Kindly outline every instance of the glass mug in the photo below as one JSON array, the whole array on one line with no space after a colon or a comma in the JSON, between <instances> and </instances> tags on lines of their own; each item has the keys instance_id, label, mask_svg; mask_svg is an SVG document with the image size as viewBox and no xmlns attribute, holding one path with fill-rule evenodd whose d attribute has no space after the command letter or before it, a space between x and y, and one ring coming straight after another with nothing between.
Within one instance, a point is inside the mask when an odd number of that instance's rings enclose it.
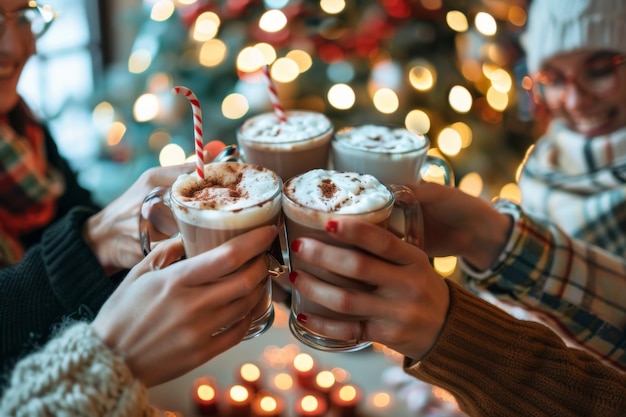
<instances>
[{"instance_id":1,"label":"glass mug","mask_svg":"<svg viewBox=\"0 0 626 417\"><path fill-rule=\"evenodd\" d=\"M427 136L414 133L402 127L368 124L358 126L348 127L338 130L332 140L332 154L333 168L342 171L350 171L366 173L374 176L386 184L418 185L425 176L431 180L435 177L441 179L437 182L450 186L454 185L454 174L448 162L444 158L429 154L430 142Z\"/></svg>"},{"instance_id":2,"label":"glass mug","mask_svg":"<svg viewBox=\"0 0 626 417\"><path fill-rule=\"evenodd\" d=\"M324 169L316 169L293 177L284 183L282 204L287 238L289 247L294 240L300 237L309 237L341 247L348 247L345 243L337 242L325 232L325 224L330 218L349 217L357 218L387 228L393 208L400 208L404 215L404 239L412 243L413 239L421 240L422 227L419 207L411 190L404 186L396 185L387 186L371 175ZM308 312L332 318L346 319L346 317L313 302L292 289L292 302L289 323L292 334L302 343L322 351L356 351L369 346L372 342L355 340L339 340L309 331L297 321L298 314ZM289 256L290 271L297 269L304 270L327 282L346 288L369 290L373 289L361 282L336 275L326 270L299 261L297 257ZM348 319L360 321L365 318L353 316Z\"/></svg>"},{"instance_id":3,"label":"glass mug","mask_svg":"<svg viewBox=\"0 0 626 417\"><path fill-rule=\"evenodd\" d=\"M330 143L334 130L333 124L324 114L314 111L292 110L286 112L287 122L280 122L273 112L264 113L247 119L240 127L237 132L237 140L242 152L245 161L266 167L279 174L283 180L315 168L327 168L330 151Z\"/></svg>"},{"instance_id":4,"label":"glass mug","mask_svg":"<svg viewBox=\"0 0 626 417\"><path fill-rule=\"evenodd\" d=\"M200 179L195 172L180 175L171 187L157 187L145 198L140 211L140 237L144 253L149 253L152 243L151 236L156 229L154 213L166 206L173 214L180 234L182 238L186 256L191 257L214 248L234 237L258 227L271 224L278 225L281 213L282 181L278 175L269 169L255 165L231 161L206 164L204 168L205 180ZM263 297L253 309L253 322L244 340L258 336L271 327L274 319L271 284L268 279ZM276 271L269 269L268 275L273 276L278 275Z\"/></svg>"}]
</instances>

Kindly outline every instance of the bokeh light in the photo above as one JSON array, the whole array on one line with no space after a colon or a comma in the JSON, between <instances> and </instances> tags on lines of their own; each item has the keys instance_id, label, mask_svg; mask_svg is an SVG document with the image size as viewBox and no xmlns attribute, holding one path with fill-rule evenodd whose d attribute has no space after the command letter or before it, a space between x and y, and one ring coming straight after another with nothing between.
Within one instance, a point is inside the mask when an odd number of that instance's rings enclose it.
<instances>
[{"instance_id":1,"label":"bokeh light","mask_svg":"<svg viewBox=\"0 0 626 417\"><path fill-rule=\"evenodd\" d=\"M340 13L345 9L346 5L344 0L320 0L320 7L325 13L332 14L336 14Z\"/></svg>"},{"instance_id":2,"label":"bokeh light","mask_svg":"<svg viewBox=\"0 0 626 417\"><path fill-rule=\"evenodd\" d=\"M296 79L300 72L298 64L290 58L278 58L274 63L271 68L271 75L274 80L279 82L286 83L290 82Z\"/></svg>"},{"instance_id":3,"label":"bokeh light","mask_svg":"<svg viewBox=\"0 0 626 417\"><path fill-rule=\"evenodd\" d=\"M459 183L458 188L467 194L476 197L480 196L482 192L484 187L482 178L478 173L474 172L470 172L463 177Z\"/></svg>"},{"instance_id":4,"label":"bokeh light","mask_svg":"<svg viewBox=\"0 0 626 417\"><path fill-rule=\"evenodd\" d=\"M176 144L170 144L167 145L162 148L159 154L159 162L161 166L168 166L177 165L185 162L186 158L186 154L182 147Z\"/></svg>"},{"instance_id":5,"label":"bokeh light","mask_svg":"<svg viewBox=\"0 0 626 417\"><path fill-rule=\"evenodd\" d=\"M482 34L486 36L492 36L496 34L497 30L497 25L496 21L493 16L488 13L484 12L478 12L475 17L475 24L478 31Z\"/></svg>"},{"instance_id":6,"label":"bokeh light","mask_svg":"<svg viewBox=\"0 0 626 417\"><path fill-rule=\"evenodd\" d=\"M206 67L214 67L219 65L223 62L227 55L227 48L225 43L218 39L212 39L204 42L200 48L198 58L200 64Z\"/></svg>"},{"instance_id":7,"label":"bokeh light","mask_svg":"<svg viewBox=\"0 0 626 417\"><path fill-rule=\"evenodd\" d=\"M382 113L387 114L393 113L398 109L399 105L399 99L396 93L392 90L388 88L382 88L377 90L374 94L373 99L373 103L376 109Z\"/></svg>"},{"instance_id":8,"label":"bokeh light","mask_svg":"<svg viewBox=\"0 0 626 417\"><path fill-rule=\"evenodd\" d=\"M350 109L354 105L356 97L354 91L348 84L339 83L332 86L329 90L327 96L329 103L334 107L338 109L343 110Z\"/></svg>"},{"instance_id":9,"label":"bokeh light","mask_svg":"<svg viewBox=\"0 0 626 417\"><path fill-rule=\"evenodd\" d=\"M462 86L458 85L451 88L450 92L448 97L450 106L456 111L460 113L467 113L471 109L473 101L472 96L468 89Z\"/></svg>"},{"instance_id":10,"label":"bokeh light","mask_svg":"<svg viewBox=\"0 0 626 417\"><path fill-rule=\"evenodd\" d=\"M128 63L128 68L129 72L134 73L141 73L147 70L150 66L152 61L152 57L149 51L144 49L140 49L132 52L129 58Z\"/></svg>"},{"instance_id":11,"label":"bokeh light","mask_svg":"<svg viewBox=\"0 0 626 417\"><path fill-rule=\"evenodd\" d=\"M137 98L133 107L133 114L136 121L141 122L146 122L154 119L157 115L159 111L160 107L159 99L153 94L143 94Z\"/></svg>"},{"instance_id":12,"label":"bokeh light","mask_svg":"<svg viewBox=\"0 0 626 417\"><path fill-rule=\"evenodd\" d=\"M410 111L405 118L405 127L409 130L421 134L426 134L430 130L431 124L430 118L426 112L422 110L416 109Z\"/></svg>"},{"instance_id":13,"label":"bokeh light","mask_svg":"<svg viewBox=\"0 0 626 417\"><path fill-rule=\"evenodd\" d=\"M245 116L249 110L249 106L248 101L244 95L237 93L232 93L226 96L222 102L221 109L223 116L229 119L237 120Z\"/></svg>"},{"instance_id":14,"label":"bokeh light","mask_svg":"<svg viewBox=\"0 0 626 417\"><path fill-rule=\"evenodd\" d=\"M434 66L429 62L425 60L416 60L411 63L411 68L409 71L409 81L412 87L422 92L431 90L435 85L437 77L437 72Z\"/></svg>"},{"instance_id":15,"label":"bokeh light","mask_svg":"<svg viewBox=\"0 0 626 417\"><path fill-rule=\"evenodd\" d=\"M464 32L468 30L469 26L468 21L465 15L461 12L457 10L450 10L446 15L446 22L451 29L457 32Z\"/></svg>"},{"instance_id":16,"label":"bokeh light","mask_svg":"<svg viewBox=\"0 0 626 417\"><path fill-rule=\"evenodd\" d=\"M287 22L287 18L284 13L280 10L276 9L266 11L259 20L259 27L263 30L267 32L272 33L277 32L281 30L286 26Z\"/></svg>"},{"instance_id":17,"label":"bokeh light","mask_svg":"<svg viewBox=\"0 0 626 417\"><path fill-rule=\"evenodd\" d=\"M214 38L218 33L221 21L218 15L212 12L205 12L200 14L196 20L192 32L192 36L194 40L201 42L207 41Z\"/></svg>"},{"instance_id":18,"label":"bokeh light","mask_svg":"<svg viewBox=\"0 0 626 417\"><path fill-rule=\"evenodd\" d=\"M175 4L170 0L159 0L152 7L150 16L152 20L157 21L164 21L170 18L173 14L175 10Z\"/></svg>"}]
</instances>

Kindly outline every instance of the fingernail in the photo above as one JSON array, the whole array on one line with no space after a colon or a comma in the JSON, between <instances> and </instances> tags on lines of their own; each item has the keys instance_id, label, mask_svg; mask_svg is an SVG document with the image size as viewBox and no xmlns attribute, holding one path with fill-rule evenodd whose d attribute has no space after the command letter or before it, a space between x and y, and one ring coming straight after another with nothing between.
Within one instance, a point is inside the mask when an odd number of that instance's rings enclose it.
<instances>
[{"instance_id":1,"label":"fingernail","mask_svg":"<svg viewBox=\"0 0 626 417\"><path fill-rule=\"evenodd\" d=\"M325 230L328 232L332 233L336 233L338 229L338 224L337 222L333 220L329 220L326 224L325 226Z\"/></svg>"},{"instance_id":2,"label":"fingernail","mask_svg":"<svg viewBox=\"0 0 626 417\"><path fill-rule=\"evenodd\" d=\"M307 320L307 316L301 313L297 315L297 321L301 323L306 324L308 319Z\"/></svg>"},{"instance_id":3,"label":"fingernail","mask_svg":"<svg viewBox=\"0 0 626 417\"><path fill-rule=\"evenodd\" d=\"M297 253L299 250L301 246L301 241L297 239L291 243L291 250L295 253Z\"/></svg>"},{"instance_id":4,"label":"fingernail","mask_svg":"<svg viewBox=\"0 0 626 417\"><path fill-rule=\"evenodd\" d=\"M294 271L289 273L289 280L293 283L295 283L296 279L298 275L298 273Z\"/></svg>"}]
</instances>

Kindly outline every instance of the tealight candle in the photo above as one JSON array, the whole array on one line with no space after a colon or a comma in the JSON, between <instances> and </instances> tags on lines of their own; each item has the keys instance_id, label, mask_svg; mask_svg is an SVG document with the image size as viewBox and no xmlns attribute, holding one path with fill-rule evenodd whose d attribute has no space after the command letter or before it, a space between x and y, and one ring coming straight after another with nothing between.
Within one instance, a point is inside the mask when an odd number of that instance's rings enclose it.
<instances>
[{"instance_id":1,"label":"tealight candle","mask_svg":"<svg viewBox=\"0 0 626 417\"><path fill-rule=\"evenodd\" d=\"M295 412L297 417L320 417L325 415L328 408L328 404L326 400L321 396L309 393L302 396L296 399L294 406Z\"/></svg>"},{"instance_id":2,"label":"tealight candle","mask_svg":"<svg viewBox=\"0 0 626 417\"><path fill-rule=\"evenodd\" d=\"M236 384L230 387L227 397L228 407L230 417L250 417L252 399L250 391L244 385Z\"/></svg>"},{"instance_id":3,"label":"tealight candle","mask_svg":"<svg viewBox=\"0 0 626 417\"><path fill-rule=\"evenodd\" d=\"M345 384L341 385L337 384L333 388L330 393L330 399L331 407L335 412L338 417L357 417L357 410L362 396L361 391L358 387L352 384Z\"/></svg>"},{"instance_id":4,"label":"tealight candle","mask_svg":"<svg viewBox=\"0 0 626 417\"><path fill-rule=\"evenodd\" d=\"M293 370L296 380L300 387L307 389L315 389L316 365L312 356L306 353L300 353L294 357L292 364Z\"/></svg>"},{"instance_id":5,"label":"tealight candle","mask_svg":"<svg viewBox=\"0 0 626 417\"><path fill-rule=\"evenodd\" d=\"M335 376L332 371L325 370L318 373L315 378L315 389L322 394L327 397L332 389L336 382Z\"/></svg>"},{"instance_id":6,"label":"tealight candle","mask_svg":"<svg viewBox=\"0 0 626 417\"><path fill-rule=\"evenodd\" d=\"M201 377L194 380L193 384L192 399L199 414L203 416L218 416L219 414L218 404L219 392L216 380L210 377Z\"/></svg>"},{"instance_id":7,"label":"tealight candle","mask_svg":"<svg viewBox=\"0 0 626 417\"><path fill-rule=\"evenodd\" d=\"M285 402L281 397L276 394L265 391L259 392L252 402L252 417L280 417L284 414Z\"/></svg>"},{"instance_id":8,"label":"tealight candle","mask_svg":"<svg viewBox=\"0 0 626 417\"><path fill-rule=\"evenodd\" d=\"M261 387L261 372L260 368L256 365L252 363L244 363L239 369L237 377L241 384L248 388L251 393L253 394L259 391Z\"/></svg>"}]
</instances>

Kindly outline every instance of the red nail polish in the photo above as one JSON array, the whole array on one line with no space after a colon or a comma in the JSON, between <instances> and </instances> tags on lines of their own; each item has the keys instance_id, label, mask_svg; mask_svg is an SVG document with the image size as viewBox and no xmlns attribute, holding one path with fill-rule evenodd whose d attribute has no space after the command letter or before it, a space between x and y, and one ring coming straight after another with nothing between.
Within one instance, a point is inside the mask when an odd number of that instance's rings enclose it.
<instances>
[{"instance_id":1,"label":"red nail polish","mask_svg":"<svg viewBox=\"0 0 626 417\"><path fill-rule=\"evenodd\" d=\"M301 313L297 315L297 321L301 323L306 324L308 319L307 320L307 316Z\"/></svg>"},{"instance_id":2,"label":"red nail polish","mask_svg":"<svg viewBox=\"0 0 626 417\"><path fill-rule=\"evenodd\" d=\"M296 279L298 275L298 273L294 271L289 273L289 280L293 283L295 283Z\"/></svg>"},{"instance_id":3,"label":"red nail polish","mask_svg":"<svg viewBox=\"0 0 626 417\"><path fill-rule=\"evenodd\" d=\"M300 241L296 239L291 244L291 250L295 253L297 253L299 250L301 245L301 241Z\"/></svg>"},{"instance_id":4,"label":"red nail polish","mask_svg":"<svg viewBox=\"0 0 626 417\"><path fill-rule=\"evenodd\" d=\"M336 233L338 229L338 224L337 222L333 220L329 220L326 224L325 226L325 230L328 232L332 233Z\"/></svg>"}]
</instances>

